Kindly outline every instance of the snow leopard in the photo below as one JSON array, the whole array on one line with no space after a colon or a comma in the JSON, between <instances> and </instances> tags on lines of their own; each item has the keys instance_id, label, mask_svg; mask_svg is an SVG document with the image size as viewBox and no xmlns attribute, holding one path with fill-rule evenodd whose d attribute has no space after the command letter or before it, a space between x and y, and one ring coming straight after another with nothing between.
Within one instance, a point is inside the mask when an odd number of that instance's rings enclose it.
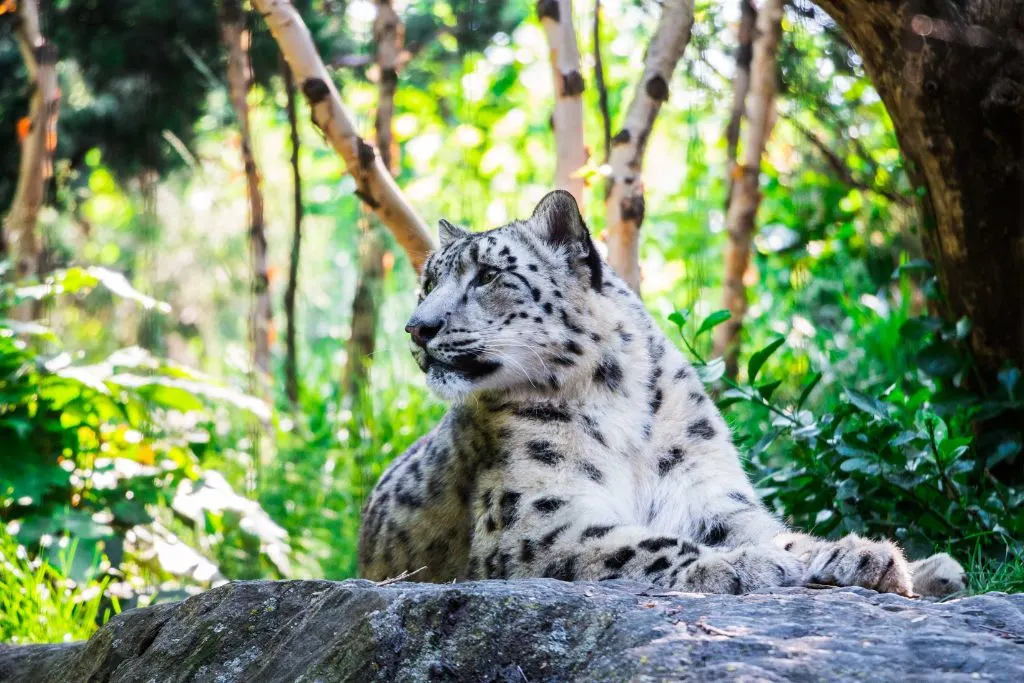
<instances>
[{"instance_id":1,"label":"snow leopard","mask_svg":"<svg viewBox=\"0 0 1024 683\"><path fill-rule=\"evenodd\" d=\"M966 578L960 565L945 553L911 564L896 543L850 535L833 541L791 530L761 502L743 468L727 426L695 370L655 323L638 296L603 262L572 194L557 190L542 198L530 218L479 233L440 221L440 247L424 264L418 303L408 323L412 352L431 389L452 404L440 423L392 462L378 481L363 510L359 547L360 572L365 579L382 580L411 573L410 579L436 582L544 577L568 581L626 579L689 592L740 594L769 587L820 584L862 587L905 595L942 595L963 589Z\"/></svg>"}]
</instances>

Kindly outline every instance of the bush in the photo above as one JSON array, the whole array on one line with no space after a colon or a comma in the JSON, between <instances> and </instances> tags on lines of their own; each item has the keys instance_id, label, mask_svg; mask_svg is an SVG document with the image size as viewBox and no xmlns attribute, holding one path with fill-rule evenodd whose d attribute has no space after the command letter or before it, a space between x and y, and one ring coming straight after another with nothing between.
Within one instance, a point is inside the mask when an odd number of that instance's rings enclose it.
<instances>
[{"instance_id":1,"label":"bush","mask_svg":"<svg viewBox=\"0 0 1024 683\"><path fill-rule=\"evenodd\" d=\"M66 571L76 580L86 580L100 573L115 573L127 588L143 588L167 579L204 584L225 579L217 565L231 557L248 566L261 566L268 573L287 561L286 535L254 503L235 495L225 480L203 464L221 449L214 409L248 411L266 422L271 414L263 403L213 382L188 369L162 360L137 347L122 349L94 364L77 364L46 326L0 318L0 440L5 449L0 481L0 522L24 547L37 548L50 560L64 538L73 538L80 552ZM72 268L54 274L41 286L18 289L5 285L0 292L0 311L29 301L82 296L99 285L152 309L161 305L132 289L122 275L99 268ZM99 563L82 560L101 557Z\"/></svg>"},{"instance_id":2,"label":"bush","mask_svg":"<svg viewBox=\"0 0 1024 683\"><path fill-rule=\"evenodd\" d=\"M956 348L968 329L966 322L949 326L932 317L911 317L898 324L904 349L916 359L906 372L889 372L887 376L833 377L817 402L809 400L824 375L820 372L806 373L795 395L781 399L783 380L768 377L762 370L787 339L780 336L750 355L744 384L721 379L724 366L720 359L705 361L696 349L700 337L728 318L726 310L711 314L693 334L682 336L705 381L721 389L717 402L733 423L737 443L750 473L766 502L796 527L830 538L850 533L897 538L914 557L945 549L975 563L1024 557L1024 488L1008 485L992 474L994 469L1020 456L1021 431L1001 425L1024 408L1024 386L1016 369L1007 367L999 376L999 389L987 395L966 389L970 363ZM682 310L669 317L683 335L689 316ZM867 327L865 335L880 332Z\"/></svg>"}]
</instances>

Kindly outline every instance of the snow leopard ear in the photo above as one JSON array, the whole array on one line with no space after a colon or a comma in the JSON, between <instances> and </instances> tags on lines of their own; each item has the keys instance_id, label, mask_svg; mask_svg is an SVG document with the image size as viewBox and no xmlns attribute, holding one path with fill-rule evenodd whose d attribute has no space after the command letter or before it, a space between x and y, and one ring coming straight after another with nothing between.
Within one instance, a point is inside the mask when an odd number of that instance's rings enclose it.
<instances>
[{"instance_id":1,"label":"snow leopard ear","mask_svg":"<svg viewBox=\"0 0 1024 683\"><path fill-rule=\"evenodd\" d=\"M584 261L589 269L591 287L600 292L602 283L601 260L573 195L563 190L554 190L543 197L535 208L530 220L534 233L555 247L567 247L570 255Z\"/></svg>"},{"instance_id":2,"label":"snow leopard ear","mask_svg":"<svg viewBox=\"0 0 1024 683\"><path fill-rule=\"evenodd\" d=\"M543 197L535 208L531 218L536 233L546 241L556 246L562 246L585 241L588 231L575 199L569 192L562 190L554 190Z\"/></svg>"},{"instance_id":3,"label":"snow leopard ear","mask_svg":"<svg viewBox=\"0 0 1024 683\"><path fill-rule=\"evenodd\" d=\"M447 219L441 218L438 223L439 229L440 246L443 248L453 241L469 236L468 232L446 220Z\"/></svg>"}]
</instances>

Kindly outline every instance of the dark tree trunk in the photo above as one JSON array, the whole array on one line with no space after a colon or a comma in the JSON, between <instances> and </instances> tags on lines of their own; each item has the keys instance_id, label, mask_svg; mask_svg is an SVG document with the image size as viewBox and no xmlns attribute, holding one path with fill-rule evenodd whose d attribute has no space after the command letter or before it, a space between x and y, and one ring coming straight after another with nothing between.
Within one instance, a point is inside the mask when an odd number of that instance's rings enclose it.
<instances>
[{"instance_id":1,"label":"dark tree trunk","mask_svg":"<svg viewBox=\"0 0 1024 683\"><path fill-rule=\"evenodd\" d=\"M352 324L348 347L348 360L342 385L354 403L359 401L368 379L370 366L375 347L384 272L383 266L384 244L382 237L368 217L360 221L359 275L352 307ZM397 174L399 166L398 147L393 135L394 99L397 88L400 56L404 48L405 27L389 0L378 0L376 17L373 27L376 62L379 68L378 99L375 121L376 141L384 167L393 175Z\"/></svg>"},{"instance_id":2,"label":"dark tree trunk","mask_svg":"<svg viewBox=\"0 0 1024 683\"><path fill-rule=\"evenodd\" d=\"M296 93L296 85L291 70L282 58L282 68L287 100L287 109L290 131L292 180L293 180L293 234L289 265L288 281L284 301L286 317L286 356L285 367L287 395L293 406L298 403L299 389L296 332L297 324L295 307L298 287L298 280L301 251L302 223L304 212L302 196L302 180L299 163L300 143L298 128Z\"/></svg>"},{"instance_id":3,"label":"dark tree trunk","mask_svg":"<svg viewBox=\"0 0 1024 683\"><path fill-rule=\"evenodd\" d=\"M255 160L247 97L252 81L251 63L247 49L249 41L245 22L246 18L240 0L222 0L220 14L222 38L228 53L227 70L230 99L235 113L241 138L240 145L245 174L249 209L249 239L252 273L253 306L250 315L250 331L254 376L259 376L259 384L266 384L269 366L272 320L272 309L269 291L268 255L261 174Z\"/></svg>"},{"instance_id":4,"label":"dark tree trunk","mask_svg":"<svg viewBox=\"0 0 1024 683\"><path fill-rule=\"evenodd\" d=\"M1007 361L1024 368L1024 3L1017 0L821 0L820 6L835 19L859 53L893 121L913 181L927 190L922 198L923 242L936 266L950 317L967 316L974 323L969 342L984 386L992 387L999 368Z\"/></svg>"}]
</instances>

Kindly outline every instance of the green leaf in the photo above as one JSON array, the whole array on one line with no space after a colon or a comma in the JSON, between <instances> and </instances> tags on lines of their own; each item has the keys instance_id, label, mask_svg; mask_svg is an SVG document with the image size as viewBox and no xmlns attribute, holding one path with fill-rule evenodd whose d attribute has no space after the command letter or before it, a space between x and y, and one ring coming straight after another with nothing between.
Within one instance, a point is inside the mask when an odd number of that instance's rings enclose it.
<instances>
[{"instance_id":1,"label":"green leaf","mask_svg":"<svg viewBox=\"0 0 1024 683\"><path fill-rule=\"evenodd\" d=\"M785 337L778 337L763 348L752 355L748 363L748 382L753 384L759 372L766 361L785 341Z\"/></svg>"},{"instance_id":2,"label":"green leaf","mask_svg":"<svg viewBox=\"0 0 1024 683\"><path fill-rule=\"evenodd\" d=\"M7 319L0 319L0 328L7 328L17 335L34 336L41 337L48 341L55 342L59 341L57 336L50 328L35 322L24 322Z\"/></svg>"},{"instance_id":3,"label":"green leaf","mask_svg":"<svg viewBox=\"0 0 1024 683\"><path fill-rule=\"evenodd\" d=\"M719 380L725 374L725 362L723 358L719 357L711 360L706 365L697 365L696 370L699 377L706 384L710 384Z\"/></svg>"},{"instance_id":4,"label":"green leaf","mask_svg":"<svg viewBox=\"0 0 1024 683\"><path fill-rule=\"evenodd\" d=\"M957 322L955 326L955 335L957 340L963 340L969 335L972 328L971 322L967 317L962 317Z\"/></svg>"},{"instance_id":5,"label":"green leaf","mask_svg":"<svg viewBox=\"0 0 1024 683\"><path fill-rule=\"evenodd\" d=\"M1008 459L1016 457L1022 451L1022 445L1020 441L1011 437L1000 442L986 460L986 467L990 468Z\"/></svg>"},{"instance_id":6,"label":"green leaf","mask_svg":"<svg viewBox=\"0 0 1024 683\"><path fill-rule=\"evenodd\" d=\"M919 438L919 434L913 431L905 430L890 439L888 443L892 448L899 448L906 445Z\"/></svg>"},{"instance_id":7,"label":"green leaf","mask_svg":"<svg viewBox=\"0 0 1024 683\"><path fill-rule=\"evenodd\" d=\"M88 269L88 274L114 294L123 298L135 301L148 310L153 309L165 313L171 310L170 305L138 292L121 273L104 268L93 266Z\"/></svg>"},{"instance_id":8,"label":"green leaf","mask_svg":"<svg viewBox=\"0 0 1024 683\"><path fill-rule=\"evenodd\" d=\"M840 470L847 472L862 472L869 475L877 475L880 471L879 466L874 462L862 457L856 457L846 460L840 464Z\"/></svg>"},{"instance_id":9,"label":"green leaf","mask_svg":"<svg viewBox=\"0 0 1024 683\"><path fill-rule=\"evenodd\" d=\"M781 384L783 380L778 380L766 383L757 387L757 390L765 401L770 401L770 399L773 394Z\"/></svg>"},{"instance_id":10,"label":"green leaf","mask_svg":"<svg viewBox=\"0 0 1024 683\"><path fill-rule=\"evenodd\" d=\"M878 419L887 419L890 411L890 406L879 400L848 388L844 388L844 393L852 405Z\"/></svg>"},{"instance_id":11,"label":"green leaf","mask_svg":"<svg viewBox=\"0 0 1024 683\"><path fill-rule=\"evenodd\" d=\"M99 282L98 278L87 270L80 267L72 267L62 271L58 271L54 276L54 280L61 287L63 291L70 294L74 294L94 288Z\"/></svg>"},{"instance_id":12,"label":"green leaf","mask_svg":"<svg viewBox=\"0 0 1024 683\"><path fill-rule=\"evenodd\" d=\"M914 424L919 431L928 435L930 439L934 441L936 445L941 445L946 439L948 435L948 428L944 420L940 417L927 411L922 410L915 415Z\"/></svg>"},{"instance_id":13,"label":"green leaf","mask_svg":"<svg viewBox=\"0 0 1024 683\"><path fill-rule=\"evenodd\" d=\"M0 419L0 430L7 429L12 430L20 441L25 441L32 431L32 425L30 421L24 418L18 417Z\"/></svg>"},{"instance_id":14,"label":"green leaf","mask_svg":"<svg viewBox=\"0 0 1024 683\"><path fill-rule=\"evenodd\" d=\"M939 331L943 325L943 321L939 318L928 316L922 316L908 319L901 325L899 330L901 337L910 341L919 341L929 334L932 334Z\"/></svg>"},{"instance_id":15,"label":"green leaf","mask_svg":"<svg viewBox=\"0 0 1024 683\"><path fill-rule=\"evenodd\" d=\"M702 322L695 335L695 338L710 330L731 318L731 315L729 311L724 309L713 312Z\"/></svg>"},{"instance_id":16,"label":"green leaf","mask_svg":"<svg viewBox=\"0 0 1024 683\"><path fill-rule=\"evenodd\" d=\"M939 449L942 454L944 462L949 463L955 462L970 450L969 444L959 443L964 439L947 439Z\"/></svg>"},{"instance_id":17,"label":"green leaf","mask_svg":"<svg viewBox=\"0 0 1024 683\"><path fill-rule=\"evenodd\" d=\"M901 275L907 273L918 273L933 272L933 266L930 262L924 259L913 259L899 266L893 273L893 278L896 279Z\"/></svg>"},{"instance_id":18,"label":"green leaf","mask_svg":"<svg viewBox=\"0 0 1024 683\"><path fill-rule=\"evenodd\" d=\"M112 506L111 511L116 519L121 523L132 526L151 522L153 518L149 515L142 503L134 500L120 500Z\"/></svg>"},{"instance_id":19,"label":"green leaf","mask_svg":"<svg viewBox=\"0 0 1024 683\"><path fill-rule=\"evenodd\" d=\"M121 373L108 378L110 383L121 387L133 389L146 398L166 407L183 411L200 410L203 406L198 397L203 397L216 402L229 404L237 408L247 411L264 420L271 419L271 409L265 402L232 389L196 381L159 376L144 376L128 373Z\"/></svg>"},{"instance_id":20,"label":"green leaf","mask_svg":"<svg viewBox=\"0 0 1024 683\"><path fill-rule=\"evenodd\" d=\"M764 434L751 448L747 454L748 458L752 459L758 456L769 447L774 440L784 431L778 427Z\"/></svg>"},{"instance_id":21,"label":"green leaf","mask_svg":"<svg viewBox=\"0 0 1024 683\"><path fill-rule=\"evenodd\" d=\"M810 394L823 377L822 373L817 372L812 375L812 377L810 381L802 391L798 399L795 412L799 412Z\"/></svg>"},{"instance_id":22,"label":"green leaf","mask_svg":"<svg viewBox=\"0 0 1024 683\"><path fill-rule=\"evenodd\" d=\"M844 443L839 443L836 447L836 451L841 455L851 458L869 458L874 455L871 451Z\"/></svg>"},{"instance_id":23,"label":"green leaf","mask_svg":"<svg viewBox=\"0 0 1024 683\"><path fill-rule=\"evenodd\" d=\"M999 382L1006 390L1012 400L1015 396L1015 389L1020 379L1021 373L1016 367L1011 366L1001 369L997 376Z\"/></svg>"},{"instance_id":24,"label":"green leaf","mask_svg":"<svg viewBox=\"0 0 1024 683\"><path fill-rule=\"evenodd\" d=\"M671 322L681 329L685 324L689 317L689 309L681 309L669 314L668 319Z\"/></svg>"},{"instance_id":25,"label":"green leaf","mask_svg":"<svg viewBox=\"0 0 1024 683\"><path fill-rule=\"evenodd\" d=\"M921 370L933 377L952 377L961 367L962 363L958 353L951 345L940 341L936 341L928 345L917 354L916 361Z\"/></svg>"},{"instance_id":26,"label":"green leaf","mask_svg":"<svg viewBox=\"0 0 1024 683\"><path fill-rule=\"evenodd\" d=\"M723 410L728 407L735 404L749 399L747 397L735 396L728 396L719 399L716 403L717 407L721 410Z\"/></svg>"}]
</instances>

